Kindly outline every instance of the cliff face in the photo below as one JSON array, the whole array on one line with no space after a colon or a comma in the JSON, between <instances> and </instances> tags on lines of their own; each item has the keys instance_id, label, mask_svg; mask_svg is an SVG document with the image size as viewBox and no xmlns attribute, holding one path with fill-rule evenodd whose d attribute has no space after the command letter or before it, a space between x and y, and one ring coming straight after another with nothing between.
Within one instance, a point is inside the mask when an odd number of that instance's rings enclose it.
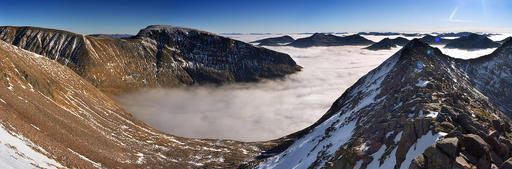
<instances>
[{"instance_id":1,"label":"cliff face","mask_svg":"<svg viewBox=\"0 0 512 169\"><path fill-rule=\"evenodd\" d=\"M190 139L178 137L163 133L152 128L133 118L100 91L69 68L47 58L0 41L0 137L0 151L0 163L4 167L26 168L39 167L100 168L146 168L150 167L171 168L197 168L201 167L210 168L214 167L233 168L255 156L266 148L265 144L272 145L272 142L260 143L244 143L227 140L201 139Z\"/></svg>"},{"instance_id":2,"label":"cliff face","mask_svg":"<svg viewBox=\"0 0 512 169\"><path fill-rule=\"evenodd\" d=\"M101 90L108 93L115 93L139 87L156 87L160 86L167 87L208 83L216 84L238 82L255 81L265 78L278 78L300 70L300 68L288 55L257 47L238 41L197 30L167 26L150 26L145 29L141 30L138 35L130 39L120 39L105 37L96 37L81 35L64 31L31 27L0 27L0 39L8 43L47 57L69 67Z\"/></svg>"}]
</instances>

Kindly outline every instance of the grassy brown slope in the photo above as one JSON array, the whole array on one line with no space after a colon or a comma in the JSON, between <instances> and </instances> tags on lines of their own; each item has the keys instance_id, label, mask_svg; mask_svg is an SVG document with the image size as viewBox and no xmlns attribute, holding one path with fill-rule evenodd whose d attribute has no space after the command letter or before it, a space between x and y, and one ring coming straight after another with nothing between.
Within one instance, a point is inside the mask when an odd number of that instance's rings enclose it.
<instances>
[{"instance_id":1,"label":"grassy brown slope","mask_svg":"<svg viewBox=\"0 0 512 169\"><path fill-rule=\"evenodd\" d=\"M23 135L48 152L48 156L69 167L92 168L93 164L81 158L73 152L80 154L106 168L134 168L159 167L163 168L212 167L232 168L265 150L268 143L244 143L226 140L206 140L181 138L162 133L134 119L95 87L68 68L51 60L0 41L0 98L7 103L0 102L0 122L5 126L13 126L7 129L13 132ZM39 130L30 125L38 126Z\"/></svg>"}]
</instances>

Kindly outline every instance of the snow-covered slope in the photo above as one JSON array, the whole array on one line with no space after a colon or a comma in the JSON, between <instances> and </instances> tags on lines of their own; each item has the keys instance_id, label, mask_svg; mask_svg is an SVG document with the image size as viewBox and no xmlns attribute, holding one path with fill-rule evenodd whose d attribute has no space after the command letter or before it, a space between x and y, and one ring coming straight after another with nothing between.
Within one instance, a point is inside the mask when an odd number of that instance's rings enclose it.
<instances>
[{"instance_id":1,"label":"snow-covered slope","mask_svg":"<svg viewBox=\"0 0 512 169\"><path fill-rule=\"evenodd\" d=\"M361 168L373 169L378 168L433 168L470 167L488 168L501 165L503 161L509 158L512 145L510 121L479 89L473 86L473 81L464 70L457 66L466 61L452 58L441 53L439 49L431 47L416 38L377 68L371 71L350 88L334 103L329 111L318 121L308 128L283 138L284 143L260 155L259 159L244 166L248 168Z\"/></svg>"},{"instance_id":2,"label":"snow-covered slope","mask_svg":"<svg viewBox=\"0 0 512 169\"><path fill-rule=\"evenodd\" d=\"M0 27L0 40L47 57L60 63L70 68L104 92L111 93L122 92L129 89L144 87L168 87L207 83L227 83L249 81L255 81L265 78L278 78L299 71L300 67L286 54L273 51L199 30L163 25L153 25L141 30L136 36L128 39L119 39L102 36L98 37L89 36L58 30L33 27Z\"/></svg>"}]
</instances>

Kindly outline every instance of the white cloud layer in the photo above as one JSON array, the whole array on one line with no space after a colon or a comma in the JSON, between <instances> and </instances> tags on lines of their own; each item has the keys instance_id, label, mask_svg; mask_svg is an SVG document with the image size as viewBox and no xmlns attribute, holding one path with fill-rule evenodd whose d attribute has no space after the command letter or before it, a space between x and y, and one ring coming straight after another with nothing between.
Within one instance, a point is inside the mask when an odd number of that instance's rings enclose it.
<instances>
[{"instance_id":1,"label":"white cloud layer","mask_svg":"<svg viewBox=\"0 0 512 169\"><path fill-rule=\"evenodd\" d=\"M221 138L248 141L258 141L278 138L302 129L312 124L324 114L335 100L349 87L369 71L377 66L400 48L395 48L391 50L373 51L361 49L365 46L343 46L339 47L317 47L307 48L281 47L267 47L271 49L289 54L300 65L304 67L301 72L291 75L283 80L266 81L261 83L252 83L228 85L217 87L195 87L168 89L145 89L123 95L115 98L118 103L137 118L158 129L179 136L199 138ZM257 38L237 35L238 38L247 41L255 40ZM385 37L380 36L371 38L377 40ZM454 50L452 54L458 54Z\"/></svg>"}]
</instances>

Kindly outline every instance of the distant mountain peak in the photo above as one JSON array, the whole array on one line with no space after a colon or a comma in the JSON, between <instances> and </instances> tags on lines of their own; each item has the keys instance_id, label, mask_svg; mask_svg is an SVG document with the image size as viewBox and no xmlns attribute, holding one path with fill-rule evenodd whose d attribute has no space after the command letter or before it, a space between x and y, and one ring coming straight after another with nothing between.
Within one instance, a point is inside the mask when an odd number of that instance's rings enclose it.
<instances>
[{"instance_id":1,"label":"distant mountain peak","mask_svg":"<svg viewBox=\"0 0 512 169\"><path fill-rule=\"evenodd\" d=\"M470 35L460 37L456 39L452 40L444 47L449 48L454 48L468 50L483 49L490 48L494 48L500 46L499 42L495 42L490 39L486 36L473 33L469 34Z\"/></svg>"},{"instance_id":2,"label":"distant mountain peak","mask_svg":"<svg viewBox=\"0 0 512 169\"><path fill-rule=\"evenodd\" d=\"M374 43L374 42L363 37L357 34L344 36L338 36L330 34L318 33L316 33L308 37L298 39L288 45L298 47L326 46L333 46L354 45L369 45Z\"/></svg>"},{"instance_id":3,"label":"distant mountain peak","mask_svg":"<svg viewBox=\"0 0 512 169\"><path fill-rule=\"evenodd\" d=\"M267 38L254 41L250 42L253 43L259 43L258 46L280 46L283 44L285 44L293 42L294 40L291 36L287 35L283 35L285 36L275 37Z\"/></svg>"}]
</instances>

